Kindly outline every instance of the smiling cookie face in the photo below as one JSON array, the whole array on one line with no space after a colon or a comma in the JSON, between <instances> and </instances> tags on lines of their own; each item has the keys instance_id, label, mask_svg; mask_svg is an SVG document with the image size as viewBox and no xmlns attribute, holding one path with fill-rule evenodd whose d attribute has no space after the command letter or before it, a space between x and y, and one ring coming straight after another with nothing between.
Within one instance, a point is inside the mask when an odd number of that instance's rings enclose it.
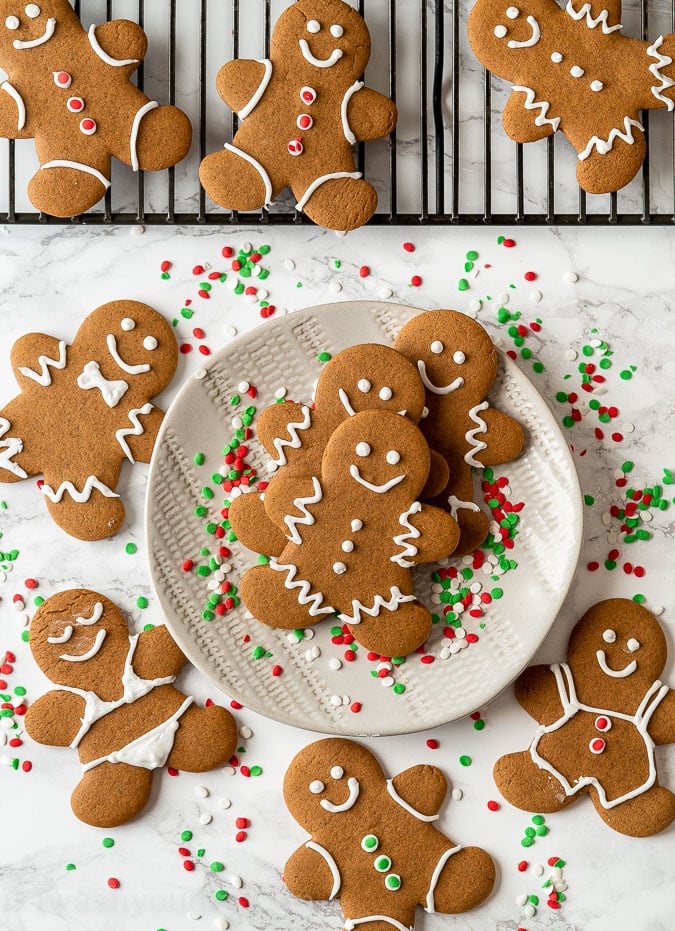
<instances>
[{"instance_id":1,"label":"smiling cookie face","mask_svg":"<svg viewBox=\"0 0 675 931\"><path fill-rule=\"evenodd\" d=\"M340 0L297 0L280 18L272 36L272 57L290 71L310 75L314 84L324 75L327 80L351 83L362 75L370 55L370 38L364 21L353 8Z\"/></svg>"},{"instance_id":2,"label":"smiling cookie face","mask_svg":"<svg viewBox=\"0 0 675 931\"><path fill-rule=\"evenodd\" d=\"M317 408L344 418L365 410L385 410L404 415L416 422L421 418L425 400L424 386L414 366L402 355L389 347L377 344L355 345L344 350L331 359L319 378L315 397Z\"/></svg>"},{"instance_id":3,"label":"smiling cookie face","mask_svg":"<svg viewBox=\"0 0 675 931\"><path fill-rule=\"evenodd\" d=\"M651 685L662 673L666 656L666 643L664 634L654 616L639 604L623 599L612 599L597 604L587 612L577 624L571 636L569 648L569 665L585 694L592 688L608 696L635 697L639 699L644 695L645 687Z\"/></svg>"},{"instance_id":4,"label":"smiling cookie face","mask_svg":"<svg viewBox=\"0 0 675 931\"><path fill-rule=\"evenodd\" d=\"M70 5L62 0L43 0L39 3L26 3L19 0L6 0L0 4L0 54L7 56L9 60L20 60L33 49L44 47L56 34L58 29L70 23L79 23Z\"/></svg>"},{"instance_id":5,"label":"smiling cookie face","mask_svg":"<svg viewBox=\"0 0 675 931\"><path fill-rule=\"evenodd\" d=\"M129 640L127 624L118 608L110 601L97 593L86 590L72 590L53 595L35 614L30 628L30 645L35 660L51 681L61 685L85 689L95 688L98 679L109 677L117 669L117 674L121 677L129 647Z\"/></svg>"},{"instance_id":6,"label":"smiling cookie face","mask_svg":"<svg viewBox=\"0 0 675 931\"><path fill-rule=\"evenodd\" d=\"M365 495L374 502L386 500L387 508L395 501L414 501L424 485L428 476L430 463L429 450L421 433L413 423L401 415L385 411L364 411L351 417L337 428L326 447L322 465L322 473L325 480L342 488L351 497Z\"/></svg>"}]
</instances>

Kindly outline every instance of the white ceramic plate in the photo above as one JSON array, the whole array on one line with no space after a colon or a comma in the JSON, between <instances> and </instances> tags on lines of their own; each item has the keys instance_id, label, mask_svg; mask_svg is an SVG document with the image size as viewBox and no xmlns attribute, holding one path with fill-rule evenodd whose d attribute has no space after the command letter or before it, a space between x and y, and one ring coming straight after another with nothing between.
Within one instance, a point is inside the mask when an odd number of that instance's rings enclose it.
<instances>
[{"instance_id":1,"label":"white ceramic plate","mask_svg":"<svg viewBox=\"0 0 675 931\"><path fill-rule=\"evenodd\" d=\"M319 352L335 353L352 344L366 342L391 343L399 328L419 310L387 303L351 302L310 308L267 323L238 339L211 358L201 373L184 385L167 413L152 459L147 500L146 527L151 576L171 632L192 663L225 692L249 708L280 721L316 731L351 736L408 733L449 722L483 707L508 685L525 666L551 628L574 575L582 538L581 493L570 453L551 412L525 375L505 356L491 396L492 403L524 424L529 436L524 455L495 472L508 477L511 502L524 502L514 548L507 554L519 564L496 583L478 571L485 590L500 586L504 597L493 601L480 621L467 617L463 627L480 638L468 647L442 660L443 622L435 625L426 647L435 660L427 665L415 653L393 671L387 685L371 674L378 669L360 649L356 660L333 670L329 660L342 659L345 647L331 642L331 620L321 620L300 643L286 631L270 629L249 616L243 605L209 622L201 618L210 581L181 568L185 558L198 558L202 546L215 552L215 540L204 532L207 518L194 515L195 508L206 503L216 521L224 496L222 489L210 503L202 498L202 488L223 463L222 448L232 435L232 418L253 403L258 411L274 401L278 388L286 387L290 398L307 401L320 371ZM227 577L235 584L257 557L235 541ZM416 568L416 595L437 614L440 607L432 603L432 572L437 566ZM248 459L265 479L268 456L253 436ZM229 403L243 380L255 385L258 395L234 407ZM254 647L262 645L271 656L254 659ZM198 450L207 457L203 466L193 464ZM321 655L310 661L306 653L317 646ZM395 692L390 679L405 686L403 694ZM282 675L271 675L275 664L283 669ZM356 714L350 708L358 700L362 709Z\"/></svg>"}]
</instances>

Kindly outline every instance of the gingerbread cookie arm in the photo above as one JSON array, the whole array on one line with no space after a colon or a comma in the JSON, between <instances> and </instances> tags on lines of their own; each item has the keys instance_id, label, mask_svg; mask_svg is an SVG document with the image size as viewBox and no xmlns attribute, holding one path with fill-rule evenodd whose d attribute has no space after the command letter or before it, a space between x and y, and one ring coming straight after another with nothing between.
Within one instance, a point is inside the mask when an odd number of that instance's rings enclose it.
<instances>
[{"instance_id":1,"label":"gingerbread cookie arm","mask_svg":"<svg viewBox=\"0 0 675 931\"><path fill-rule=\"evenodd\" d=\"M426 821L436 820L442 804L447 793L447 780L441 770L434 766L420 764L409 768L395 776L388 784L388 790L396 802L421 820Z\"/></svg>"},{"instance_id":2,"label":"gingerbread cookie arm","mask_svg":"<svg viewBox=\"0 0 675 931\"><path fill-rule=\"evenodd\" d=\"M557 130L560 119L548 115L548 105L542 101L535 101L534 93L530 88L522 89L516 85L505 106L502 118L504 128L508 136L515 141L521 143L533 142L551 135Z\"/></svg>"},{"instance_id":3,"label":"gingerbread cookie arm","mask_svg":"<svg viewBox=\"0 0 675 931\"><path fill-rule=\"evenodd\" d=\"M84 699L75 693L62 690L51 690L32 703L28 709L24 721L27 733L38 743L51 746L70 746L80 730L82 716L84 712Z\"/></svg>"},{"instance_id":4,"label":"gingerbread cookie arm","mask_svg":"<svg viewBox=\"0 0 675 931\"><path fill-rule=\"evenodd\" d=\"M285 535L268 516L265 510L265 497L263 493L252 492L238 497L231 502L228 512L228 519L231 527L240 543L254 552L270 556L280 556L287 542Z\"/></svg>"},{"instance_id":5,"label":"gingerbread cookie arm","mask_svg":"<svg viewBox=\"0 0 675 931\"><path fill-rule=\"evenodd\" d=\"M290 892L301 899L317 901L333 899L340 891L341 877L332 855L321 845L311 840L294 852L285 864L283 878Z\"/></svg>"},{"instance_id":6,"label":"gingerbread cookie arm","mask_svg":"<svg viewBox=\"0 0 675 931\"><path fill-rule=\"evenodd\" d=\"M0 82L0 137L11 139L18 139L33 138L34 132L30 123L30 115L27 111L23 96L15 86L8 80Z\"/></svg>"},{"instance_id":7,"label":"gingerbread cookie arm","mask_svg":"<svg viewBox=\"0 0 675 931\"><path fill-rule=\"evenodd\" d=\"M670 689L666 694L659 704L651 718L649 725L649 733L656 745L661 745L675 742L675 690Z\"/></svg>"},{"instance_id":8,"label":"gingerbread cookie arm","mask_svg":"<svg viewBox=\"0 0 675 931\"><path fill-rule=\"evenodd\" d=\"M646 145L644 129L637 112L633 115L625 115L605 136L592 135L582 147L570 132L570 139L577 149L578 157L576 177L581 187L589 193L598 194L613 192L629 183L638 171L644 160L646 153Z\"/></svg>"},{"instance_id":9,"label":"gingerbread cookie arm","mask_svg":"<svg viewBox=\"0 0 675 931\"><path fill-rule=\"evenodd\" d=\"M306 476L291 476L280 473L268 487L265 492L264 504L267 515L284 533L289 540L299 532L296 524L313 524L314 520L305 508L320 499L321 489L318 479Z\"/></svg>"},{"instance_id":10,"label":"gingerbread cookie arm","mask_svg":"<svg viewBox=\"0 0 675 931\"><path fill-rule=\"evenodd\" d=\"M259 101L266 88L272 73L272 67L270 62L245 59L238 59L226 63L219 71L216 80L216 88L219 95L228 106L238 114L241 119L248 115Z\"/></svg>"},{"instance_id":11,"label":"gingerbread cookie arm","mask_svg":"<svg viewBox=\"0 0 675 931\"><path fill-rule=\"evenodd\" d=\"M447 460L436 450L430 449L430 469L428 478L426 483L419 495L420 500L428 500L435 497L440 494L449 482L450 472Z\"/></svg>"},{"instance_id":12,"label":"gingerbread cookie arm","mask_svg":"<svg viewBox=\"0 0 675 931\"><path fill-rule=\"evenodd\" d=\"M258 436L261 443L279 466L286 464L287 460L286 452L290 449L299 449L306 441L307 431L312 425L311 409L306 405L294 402L286 402L272 405L263 410L258 418L257 425Z\"/></svg>"},{"instance_id":13,"label":"gingerbread cookie arm","mask_svg":"<svg viewBox=\"0 0 675 931\"><path fill-rule=\"evenodd\" d=\"M450 555L454 550L459 542L460 532L458 524L450 514L432 505L422 504L419 510L412 512L409 518L410 523L420 535L409 540L416 551L408 557L414 563L434 562Z\"/></svg>"},{"instance_id":14,"label":"gingerbread cookie arm","mask_svg":"<svg viewBox=\"0 0 675 931\"><path fill-rule=\"evenodd\" d=\"M549 666L537 665L526 669L515 682L515 697L524 710L540 724L545 725L553 723L560 718L561 710L561 700L555 677Z\"/></svg>"},{"instance_id":15,"label":"gingerbread cookie arm","mask_svg":"<svg viewBox=\"0 0 675 931\"><path fill-rule=\"evenodd\" d=\"M397 121L397 108L393 101L381 94L369 88L361 87L354 92L349 99L346 109L347 121L353 135L357 141L375 140L384 137L393 131Z\"/></svg>"},{"instance_id":16,"label":"gingerbread cookie arm","mask_svg":"<svg viewBox=\"0 0 675 931\"><path fill-rule=\"evenodd\" d=\"M621 23L622 0L567 0L566 13L576 21L585 21L589 28L595 28L599 26L605 32Z\"/></svg>"},{"instance_id":17,"label":"gingerbread cookie arm","mask_svg":"<svg viewBox=\"0 0 675 931\"><path fill-rule=\"evenodd\" d=\"M56 372L65 368L67 363L68 347L65 341L42 333L29 333L18 338L13 345L11 352L11 364L17 381L22 390L34 390L36 385L45 388L50 386Z\"/></svg>"},{"instance_id":18,"label":"gingerbread cookie arm","mask_svg":"<svg viewBox=\"0 0 675 931\"><path fill-rule=\"evenodd\" d=\"M185 656L177 645L164 625L160 625L150 630L142 632L139 636L134 653L133 662L134 671L143 679L150 680L177 675L186 661Z\"/></svg>"},{"instance_id":19,"label":"gingerbread cookie arm","mask_svg":"<svg viewBox=\"0 0 675 931\"><path fill-rule=\"evenodd\" d=\"M142 28L135 23L127 20L119 19L96 26L90 27L88 37L93 50L103 61L113 67L127 69L127 74L133 73L137 68L145 56L147 49L147 38Z\"/></svg>"},{"instance_id":20,"label":"gingerbread cookie arm","mask_svg":"<svg viewBox=\"0 0 675 931\"><path fill-rule=\"evenodd\" d=\"M485 466L492 466L509 462L518 456L522 451L524 443L524 436L522 426L517 422L507 415L493 408L488 407L482 415L486 428L485 432L476 435L485 446L476 453L476 457Z\"/></svg>"},{"instance_id":21,"label":"gingerbread cookie arm","mask_svg":"<svg viewBox=\"0 0 675 931\"><path fill-rule=\"evenodd\" d=\"M4 409L0 410L0 482L7 483L13 483L41 472L41 466L24 448L25 435L21 436L24 430L16 425L20 423L25 423L26 419L21 397L19 396L9 403Z\"/></svg>"},{"instance_id":22,"label":"gingerbread cookie arm","mask_svg":"<svg viewBox=\"0 0 675 931\"><path fill-rule=\"evenodd\" d=\"M136 461L149 463L151 458L156 438L164 416L164 411L148 402L143 407L128 411L128 420L125 425L116 431L115 436L124 454L132 463Z\"/></svg>"}]
</instances>

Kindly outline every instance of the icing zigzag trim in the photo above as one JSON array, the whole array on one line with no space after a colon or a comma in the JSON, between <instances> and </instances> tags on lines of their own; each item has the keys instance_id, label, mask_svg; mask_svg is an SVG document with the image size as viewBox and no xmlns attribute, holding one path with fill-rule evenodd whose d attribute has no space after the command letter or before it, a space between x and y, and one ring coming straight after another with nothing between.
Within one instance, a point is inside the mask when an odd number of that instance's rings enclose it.
<instances>
[{"instance_id":1,"label":"icing zigzag trim","mask_svg":"<svg viewBox=\"0 0 675 931\"><path fill-rule=\"evenodd\" d=\"M477 439L477 434L486 433L488 429L487 425L480 413L489 407L489 403L485 401L472 408L469 412L469 417L477 426L471 429L466 432L466 441L473 447L465 454L464 459L468 464L477 468L483 468L483 464L476 459L476 455L486 448L487 444L484 441Z\"/></svg>"},{"instance_id":2,"label":"icing zigzag trim","mask_svg":"<svg viewBox=\"0 0 675 931\"><path fill-rule=\"evenodd\" d=\"M82 491L78 491L71 481L65 481L60 484L56 490L52 489L46 482L41 487L42 492L54 503L60 503L64 494L68 494L77 503L83 503L89 500L93 489L97 489L104 497L117 498L120 496L93 475L89 475L86 480L83 486Z\"/></svg>"},{"instance_id":3,"label":"icing zigzag trim","mask_svg":"<svg viewBox=\"0 0 675 931\"><path fill-rule=\"evenodd\" d=\"M396 554L391 557L390 561L394 562L403 568L412 568L416 563L405 558L406 557L415 556L418 551L417 547L410 541L420 538L420 534L419 530L410 524L408 519L412 514L419 513L423 507L419 501L415 501L410 509L400 515L399 523L407 530L393 537L393 542L402 548L402 552Z\"/></svg>"},{"instance_id":4,"label":"icing zigzag trim","mask_svg":"<svg viewBox=\"0 0 675 931\"><path fill-rule=\"evenodd\" d=\"M7 418L0 417L0 467L8 471L22 479L27 477L25 470L17 463L13 461L13 457L23 451L23 443L20 437L9 437L2 439L10 428L10 422Z\"/></svg>"},{"instance_id":5,"label":"icing zigzag trim","mask_svg":"<svg viewBox=\"0 0 675 931\"><path fill-rule=\"evenodd\" d=\"M279 437L275 438L273 445L278 454L278 458L270 460L278 466L286 465L287 461L283 447L300 448L302 443L297 431L308 429L311 424L311 417L309 407L303 405L302 409L303 417L303 421L287 424L286 429L290 437L289 441Z\"/></svg>"},{"instance_id":6,"label":"icing zigzag trim","mask_svg":"<svg viewBox=\"0 0 675 931\"><path fill-rule=\"evenodd\" d=\"M592 6L590 2L584 3L580 10L576 11L571 0L567 2L566 13L574 19L578 21L585 17L588 28L595 29L600 23L603 34L609 34L622 29L622 24L620 23L610 27L607 23L609 16L609 11L604 9L594 20L592 16Z\"/></svg>"},{"instance_id":7,"label":"icing zigzag trim","mask_svg":"<svg viewBox=\"0 0 675 931\"><path fill-rule=\"evenodd\" d=\"M671 98L665 97L661 92L675 85L675 81L669 77L662 74L661 69L673 63L673 59L666 55L662 55L658 50L663 42L663 36L660 36L647 50L648 55L656 58L658 60L649 66L649 70L656 79L661 82L659 85L651 87L651 91L655 98L663 102L666 106L669 112L675 107L675 103Z\"/></svg>"},{"instance_id":8,"label":"icing zigzag trim","mask_svg":"<svg viewBox=\"0 0 675 931\"><path fill-rule=\"evenodd\" d=\"M307 510L306 505L318 503L322 498L322 489L319 480L313 476L312 480L314 491L313 495L302 498L298 498L293 501L293 505L305 516L299 517L291 515L285 515L284 520L290 532L287 538L292 542L299 545L303 542L297 527L298 523L309 527L315 523L315 519L311 513Z\"/></svg>"},{"instance_id":9,"label":"icing zigzag trim","mask_svg":"<svg viewBox=\"0 0 675 931\"><path fill-rule=\"evenodd\" d=\"M295 578L298 572L298 567L291 564L280 564L272 559L269 564L269 568L276 571L287 572L287 577L284 583L285 587L290 590L295 589L300 589L297 598L299 604L303 606L310 605L308 612L310 616L314 617L321 614L334 614L335 612L331 606L321 607L324 600L323 593L319 592L312 595L309 594L311 586L307 580L300 579L296 581Z\"/></svg>"},{"instance_id":10,"label":"icing zigzag trim","mask_svg":"<svg viewBox=\"0 0 675 931\"><path fill-rule=\"evenodd\" d=\"M596 135L592 136L584 150L578 155L578 159L582 161L586 159L591 155L594 148L596 148L599 154L604 155L611 151L615 139L618 138L629 144L634 144L634 137L632 131L632 126L644 132L644 128L641 123L626 116L624 120L625 133L618 128L613 128L605 141Z\"/></svg>"},{"instance_id":11,"label":"icing zigzag trim","mask_svg":"<svg viewBox=\"0 0 675 931\"><path fill-rule=\"evenodd\" d=\"M153 408L152 403L148 402L140 408L136 409L131 409L128 413L128 419L134 426L130 428L122 428L116 431L115 437L127 458L134 464L135 460L127 443L125 437L128 436L141 436L144 432L144 427L138 419L138 415L146 415L150 413Z\"/></svg>"},{"instance_id":12,"label":"icing zigzag trim","mask_svg":"<svg viewBox=\"0 0 675 931\"><path fill-rule=\"evenodd\" d=\"M49 371L49 366L59 369L63 369L66 364L66 345L65 341L59 341L59 359L52 359L45 355L40 355L37 361L41 370L39 373L27 367L19 367L19 372L25 376L32 379L42 386L47 386L51 384L51 374Z\"/></svg>"},{"instance_id":13,"label":"icing zigzag trim","mask_svg":"<svg viewBox=\"0 0 675 931\"><path fill-rule=\"evenodd\" d=\"M361 614L364 613L371 617L379 615L381 609L384 608L390 611L395 611L399 604L416 600L414 595L403 595L397 586L390 587L390 597L388 601L384 599L384 597L377 593L374 598L373 606L369 608L365 606L357 599L352 600L353 616L341 612L338 616L344 622L355 625L361 623L362 619Z\"/></svg>"},{"instance_id":14,"label":"icing zigzag trim","mask_svg":"<svg viewBox=\"0 0 675 931\"><path fill-rule=\"evenodd\" d=\"M525 93L527 97L523 107L527 110L534 110L539 109L541 112L535 117L534 122L536 126L542 126L549 123L552 127L557 132L561 119L560 117L550 118L546 116L550 107L550 103L546 101L537 101L535 98L535 91L531 88L526 86L514 85L512 90Z\"/></svg>"}]
</instances>

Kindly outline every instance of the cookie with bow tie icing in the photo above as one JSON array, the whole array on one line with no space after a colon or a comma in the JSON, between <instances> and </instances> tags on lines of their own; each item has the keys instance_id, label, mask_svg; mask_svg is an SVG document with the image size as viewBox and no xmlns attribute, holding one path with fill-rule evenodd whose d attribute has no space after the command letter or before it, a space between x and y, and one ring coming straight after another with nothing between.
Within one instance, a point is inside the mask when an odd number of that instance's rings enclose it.
<instances>
[{"instance_id":1,"label":"cookie with bow tie icing","mask_svg":"<svg viewBox=\"0 0 675 931\"><path fill-rule=\"evenodd\" d=\"M411 568L418 563L435 561L448 555L455 546L459 533L456 522L444 511L419 502L418 497L429 475L430 455L424 438L414 422L391 411L371 410L354 414L336 428L326 446L319 473L278 475L266 490L265 509L286 536L286 546L276 559L248 570L242 577L239 591L246 607L259 621L272 627L290 629L304 627L336 613L358 641L368 649L387 656L403 656L424 643L431 626L431 614L413 595Z\"/></svg>"},{"instance_id":2,"label":"cookie with bow tie icing","mask_svg":"<svg viewBox=\"0 0 675 931\"><path fill-rule=\"evenodd\" d=\"M163 317L149 306L133 301L115 301L99 307L84 320L70 346L65 340L40 333L27 334L14 343L10 361L22 392L0 411L0 482L14 482L43 473L39 487L54 521L67 533L84 541L109 537L119 530L124 520L124 506L115 490L124 460L148 462L164 412L150 401L168 385L176 369L178 350L173 330Z\"/></svg>"},{"instance_id":3,"label":"cookie with bow tie icing","mask_svg":"<svg viewBox=\"0 0 675 931\"><path fill-rule=\"evenodd\" d=\"M239 59L223 65L215 81L219 95L237 114L241 122L231 144L227 143L223 151L207 155L200 167L200 180L213 201L232 210L250 211L269 206L287 185L296 199L296 208L320 225L343 232L361 226L374 214L377 204L377 192L356 170L352 148L355 143L387 136L396 123L396 105L383 95L364 86L362 77L370 56L370 36L363 18L348 4L339 0L296 0L282 13L272 33L270 58L260 61Z\"/></svg>"},{"instance_id":4,"label":"cookie with bow tie icing","mask_svg":"<svg viewBox=\"0 0 675 931\"><path fill-rule=\"evenodd\" d=\"M516 807L531 811L554 812L566 807L587 793L602 820L614 830L630 836L649 836L665 829L675 818L675 794L659 784L654 748L675 741L675 692L659 680L666 662L666 638L657 620L646 608L628 599L609 599L590 608L571 632L566 663L530 667L517 679L515 690L518 701L540 725L529 750L504 756L495 765L494 778L503 796Z\"/></svg>"},{"instance_id":5,"label":"cookie with bow tie icing","mask_svg":"<svg viewBox=\"0 0 675 931\"><path fill-rule=\"evenodd\" d=\"M79 589L61 592L46 600L37 610L30 627L30 647L36 663L57 687L38 698L27 711L25 722L27 733L39 743L76 749L82 766L83 776L71 795L72 810L81 821L104 828L124 823L144 809L150 795L153 770L165 765L191 772L205 772L226 763L236 748L237 726L228 710L215 705L202 709L172 685L186 659L163 625L131 636L125 618L114 603L96 592Z\"/></svg>"},{"instance_id":6,"label":"cookie with bow tie icing","mask_svg":"<svg viewBox=\"0 0 675 931\"><path fill-rule=\"evenodd\" d=\"M621 35L621 0L568 0L564 9L554 0L523 0L514 5L507 0L478 0L471 12L468 25L469 38L473 51L486 68L515 85L503 113L503 125L508 135L517 142L528 143L562 131L577 151L577 181L589 194L617 191L634 177L644 160L647 146L639 111L660 108L673 109L675 76L675 34L662 35L652 43Z\"/></svg>"},{"instance_id":7,"label":"cookie with bow tie icing","mask_svg":"<svg viewBox=\"0 0 675 931\"><path fill-rule=\"evenodd\" d=\"M498 357L489 335L477 322L458 312L449 309L422 312L405 324L394 341L394 347L417 367L426 389L426 415L419 424L429 445L446 459L450 477L445 488L431 500L433 504L449 511L459 524L461 536L454 555L462 555L475 550L484 540L489 530L489 519L474 501L472 469L509 462L520 454L524 444L523 427L507 415L491 407L486 398L497 374Z\"/></svg>"},{"instance_id":8,"label":"cookie with bow tie icing","mask_svg":"<svg viewBox=\"0 0 675 931\"><path fill-rule=\"evenodd\" d=\"M271 457L269 464L270 471L287 477L296 474L319 474L324 450L333 431L346 419L363 410L388 410L407 417L417 423L424 413L425 389L419 374L410 361L390 347L379 344L359 344L348 348L335 355L323 368L316 384L315 399L312 405L293 402L274 404L262 411L257 420L258 439ZM267 514L264 507L264 495L251 492L235 499L230 506L228 519L239 540L252 551L278 557L286 544L286 536ZM421 497L431 496L447 485L448 469L443 457L432 451L430 475Z\"/></svg>"},{"instance_id":9,"label":"cookie with bow tie icing","mask_svg":"<svg viewBox=\"0 0 675 931\"><path fill-rule=\"evenodd\" d=\"M346 931L361 927L365 931L410 931L414 925L417 905L429 913L457 914L478 906L490 893L496 876L493 861L481 847L464 847L449 839L435 824L448 789L444 774L434 766L416 765L388 779L371 751L353 741L330 737L307 746L292 760L284 780L284 798L291 815L312 836L286 861L283 877L293 895L309 900L340 900Z\"/></svg>"},{"instance_id":10,"label":"cookie with bow tie icing","mask_svg":"<svg viewBox=\"0 0 675 931\"><path fill-rule=\"evenodd\" d=\"M112 156L136 170L159 170L177 164L187 153L191 143L191 125L186 115L174 106L160 106L129 81L141 63L147 50L147 37L139 25L123 19L84 29L68 0L40 0L40 4L18 0L0 0L0 67L8 76L0 86L0 136L12 139L34 138L40 167L28 184L28 197L38 211L60 217L72 217L92 207L103 197L110 186Z\"/></svg>"}]
</instances>

